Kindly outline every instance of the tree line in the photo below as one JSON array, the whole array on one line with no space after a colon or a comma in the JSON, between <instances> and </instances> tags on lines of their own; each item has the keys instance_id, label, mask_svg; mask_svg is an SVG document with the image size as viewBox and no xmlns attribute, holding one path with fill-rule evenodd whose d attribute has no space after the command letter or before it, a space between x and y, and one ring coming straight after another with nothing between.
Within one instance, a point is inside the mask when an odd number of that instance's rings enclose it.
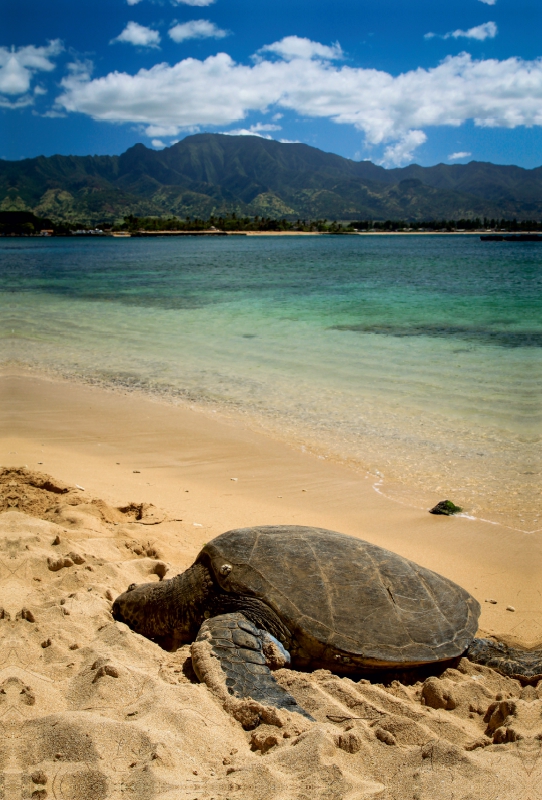
<instances>
[{"instance_id":1,"label":"tree line","mask_svg":"<svg viewBox=\"0 0 542 800\"><path fill-rule=\"evenodd\" d=\"M447 219L419 221L395 220L378 221L372 220L342 221L322 219L310 220L292 220L255 216L240 216L233 213L229 215L211 216L207 219L186 216L183 220L177 217L163 218L126 216L122 225L115 226L114 230L123 230L134 233L138 231L200 231L214 229L226 231L251 231L270 232L277 231L339 233L367 231L390 232L407 231L462 232L460 231L494 230L516 232L542 231L542 221L533 220L497 219L487 217L451 220Z\"/></svg>"},{"instance_id":2,"label":"tree line","mask_svg":"<svg viewBox=\"0 0 542 800\"><path fill-rule=\"evenodd\" d=\"M227 232L246 231L273 232L287 231L294 232L315 232L337 234L374 231L379 232L455 232L485 230L513 232L542 232L542 220L497 219L485 217L418 221L404 220L373 220L341 221L318 218L314 220L301 219L293 220L261 216L248 217L234 213L221 215L212 215L208 218L171 216L166 218L159 217L127 215L118 225L104 224L95 226L105 231L124 231L136 234L140 231L200 231L216 229ZM0 235L37 235L44 229L52 230L55 235L70 235L73 231L86 227L79 224L58 222L36 216L30 212L0 212Z\"/></svg>"}]
</instances>

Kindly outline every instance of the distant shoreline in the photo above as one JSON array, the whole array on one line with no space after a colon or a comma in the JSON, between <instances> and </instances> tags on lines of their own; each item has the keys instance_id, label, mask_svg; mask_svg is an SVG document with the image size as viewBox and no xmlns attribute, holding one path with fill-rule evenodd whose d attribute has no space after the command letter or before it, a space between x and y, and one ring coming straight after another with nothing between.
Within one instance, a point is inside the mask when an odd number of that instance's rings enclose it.
<instances>
[{"instance_id":1,"label":"distant shoreline","mask_svg":"<svg viewBox=\"0 0 542 800\"><path fill-rule=\"evenodd\" d=\"M125 234L120 236L109 233L97 234L54 234L46 235L40 234L14 234L0 235L0 238L10 239L15 238L49 239L53 238L99 240L106 238L127 239L170 237L170 238L191 236L210 237L242 236L261 237L284 237L327 236L331 237L352 236L367 236L371 237L392 236L479 236L496 233L494 231L482 230L484 231L368 231L364 232L354 231L335 233L324 231L191 231L157 231Z\"/></svg>"},{"instance_id":2,"label":"distant shoreline","mask_svg":"<svg viewBox=\"0 0 542 800\"><path fill-rule=\"evenodd\" d=\"M440 235L444 236L483 235L491 231L482 231L368 231L364 232L358 231L351 231L345 233L313 232L268 231L251 231L228 234L229 235L237 235L260 236L300 236L341 236L345 235L364 236L373 236L404 235L408 236L419 235Z\"/></svg>"}]
</instances>

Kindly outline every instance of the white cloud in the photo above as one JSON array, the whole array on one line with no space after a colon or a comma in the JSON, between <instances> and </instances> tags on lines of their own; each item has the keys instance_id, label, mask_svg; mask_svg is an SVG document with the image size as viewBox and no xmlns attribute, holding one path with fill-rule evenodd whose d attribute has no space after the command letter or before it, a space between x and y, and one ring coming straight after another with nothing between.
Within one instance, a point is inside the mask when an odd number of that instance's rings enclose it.
<instances>
[{"instance_id":1,"label":"white cloud","mask_svg":"<svg viewBox=\"0 0 542 800\"><path fill-rule=\"evenodd\" d=\"M138 4L142 0L127 0L127 4L130 6L133 6Z\"/></svg>"},{"instance_id":2,"label":"white cloud","mask_svg":"<svg viewBox=\"0 0 542 800\"><path fill-rule=\"evenodd\" d=\"M179 128L175 125L166 126L154 125L150 125L145 128L145 132L147 136L152 137L164 137L175 136L178 132Z\"/></svg>"},{"instance_id":3,"label":"white cloud","mask_svg":"<svg viewBox=\"0 0 542 800\"><path fill-rule=\"evenodd\" d=\"M473 154L470 152L464 151L460 151L451 154L448 156L448 160L450 161L463 159L471 156Z\"/></svg>"},{"instance_id":4,"label":"white cloud","mask_svg":"<svg viewBox=\"0 0 542 800\"><path fill-rule=\"evenodd\" d=\"M156 139L152 139L151 143L153 147L158 148L164 148L168 145L159 139L154 138Z\"/></svg>"},{"instance_id":5,"label":"white cloud","mask_svg":"<svg viewBox=\"0 0 542 800\"><path fill-rule=\"evenodd\" d=\"M257 136L261 138L271 139L274 138L267 133L262 133L262 132L277 131L281 130L281 126L267 123L257 123L250 126L250 128L243 128L225 131L221 132L228 135ZM285 139L280 141L286 141Z\"/></svg>"},{"instance_id":6,"label":"white cloud","mask_svg":"<svg viewBox=\"0 0 542 800\"><path fill-rule=\"evenodd\" d=\"M41 71L50 72L56 67L52 59L60 54L64 49L60 40L54 40L44 47L36 47L31 45L18 48L0 47L0 95L21 96L29 92L34 74ZM32 104L33 98L29 95L10 102L6 97L0 97L0 106L18 108ZM35 93L40 94L40 88Z\"/></svg>"},{"instance_id":7,"label":"white cloud","mask_svg":"<svg viewBox=\"0 0 542 800\"><path fill-rule=\"evenodd\" d=\"M308 39L295 36L288 36L277 42L263 47L259 50L257 55L268 53L274 54L287 61L299 58L304 59L308 59L317 58L327 60L333 60L342 59L344 55L339 43L335 43L330 47Z\"/></svg>"},{"instance_id":8,"label":"white cloud","mask_svg":"<svg viewBox=\"0 0 542 800\"><path fill-rule=\"evenodd\" d=\"M414 150L419 146L427 141L427 136L422 130L410 130L402 136L399 141L389 146L385 149L384 156L380 163L386 167L403 165L412 161Z\"/></svg>"},{"instance_id":9,"label":"white cloud","mask_svg":"<svg viewBox=\"0 0 542 800\"><path fill-rule=\"evenodd\" d=\"M0 108L13 109L17 109L26 107L33 104L34 100L31 95L26 94L16 100L10 100L0 94Z\"/></svg>"},{"instance_id":10,"label":"white cloud","mask_svg":"<svg viewBox=\"0 0 542 800\"><path fill-rule=\"evenodd\" d=\"M47 110L46 112L41 115L42 116L46 118L50 118L54 119L59 118L66 118L67 114L65 113L53 110Z\"/></svg>"},{"instance_id":11,"label":"white cloud","mask_svg":"<svg viewBox=\"0 0 542 800\"><path fill-rule=\"evenodd\" d=\"M213 23L209 21L201 19L202 20L193 20L186 23L178 24L173 27L169 30L168 34L172 40L178 43L189 39L210 38L223 38L227 36L228 32L219 28Z\"/></svg>"},{"instance_id":12,"label":"white cloud","mask_svg":"<svg viewBox=\"0 0 542 800\"><path fill-rule=\"evenodd\" d=\"M130 21L118 37L111 40L111 44L118 42L123 43L128 43L137 46L156 48L159 46L160 36L158 32L148 27L142 26L135 22Z\"/></svg>"},{"instance_id":13,"label":"white cloud","mask_svg":"<svg viewBox=\"0 0 542 800\"><path fill-rule=\"evenodd\" d=\"M338 124L351 125L363 132L368 145L387 145L385 160L410 158L428 128L435 126L458 126L471 119L477 126L512 128L542 124L542 59L527 61L518 58L475 60L467 53L448 57L435 67L415 69L395 76L383 71L331 64L326 58L262 59L252 65L237 64L227 53L219 53L204 60L187 58L172 66L162 63L133 74L113 72L94 80L74 72L62 81L63 92L57 100L58 109L87 114L96 120L137 123L148 126L147 132L150 137L175 136L180 131L205 126L227 127L244 119L248 113L290 110L305 117L326 118ZM270 52L279 52L279 46L270 45ZM159 133L164 127L169 133Z\"/></svg>"},{"instance_id":14,"label":"white cloud","mask_svg":"<svg viewBox=\"0 0 542 800\"><path fill-rule=\"evenodd\" d=\"M497 0L481 0L479 1L488 5L492 6L496 4Z\"/></svg>"},{"instance_id":15,"label":"white cloud","mask_svg":"<svg viewBox=\"0 0 542 800\"><path fill-rule=\"evenodd\" d=\"M498 31L497 25L491 21L464 31L459 29L447 34L442 38L458 38L463 37L483 41L489 38L493 38L497 35Z\"/></svg>"},{"instance_id":16,"label":"white cloud","mask_svg":"<svg viewBox=\"0 0 542 800\"><path fill-rule=\"evenodd\" d=\"M220 132L225 135L238 136L256 136L260 138L271 140L273 137L269 135L264 135L260 133L254 131L248 128L241 128L233 130L225 131Z\"/></svg>"},{"instance_id":17,"label":"white cloud","mask_svg":"<svg viewBox=\"0 0 542 800\"><path fill-rule=\"evenodd\" d=\"M497 25L493 22L490 22L471 28L465 31L460 29L441 35L436 34L432 32L425 34L424 38L427 39L439 38L443 39L458 38L466 38L483 41L489 38L493 38L497 35L498 31Z\"/></svg>"}]
</instances>

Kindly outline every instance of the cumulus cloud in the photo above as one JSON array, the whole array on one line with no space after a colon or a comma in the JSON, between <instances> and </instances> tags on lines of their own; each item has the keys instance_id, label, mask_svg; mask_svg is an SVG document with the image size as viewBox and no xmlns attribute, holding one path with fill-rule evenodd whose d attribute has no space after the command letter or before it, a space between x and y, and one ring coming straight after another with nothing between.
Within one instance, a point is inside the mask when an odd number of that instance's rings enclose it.
<instances>
[{"instance_id":1,"label":"cumulus cloud","mask_svg":"<svg viewBox=\"0 0 542 800\"><path fill-rule=\"evenodd\" d=\"M384 152L384 156L380 163L386 167L403 165L412 161L414 152L416 148L427 141L427 136L422 130L410 130L401 137L399 141L387 147Z\"/></svg>"},{"instance_id":2,"label":"cumulus cloud","mask_svg":"<svg viewBox=\"0 0 542 800\"><path fill-rule=\"evenodd\" d=\"M425 39L431 39L436 37L444 39L456 38L466 38L483 41L489 38L494 38L498 32L497 24L491 21L466 30L458 29L440 36L434 33L429 33L425 34Z\"/></svg>"},{"instance_id":3,"label":"cumulus cloud","mask_svg":"<svg viewBox=\"0 0 542 800\"><path fill-rule=\"evenodd\" d=\"M470 152L464 151L460 151L451 154L448 156L448 160L450 161L463 159L471 156L473 154Z\"/></svg>"},{"instance_id":4,"label":"cumulus cloud","mask_svg":"<svg viewBox=\"0 0 542 800\"><path fill-rule=\"evenodd\" d=\"M150 28L141 25L130 20L122 32L115 38L111 40L110 44L118 42L123 43L127 43L138 46L153 48L158 48L160 40L160 36L158 32Z\"/></svg>"},{"instance_id":5,"label":"cumulus cloud","mask_svg":"<svg viewBox=\"0 0 542 800\"><path fill-rule=\"evenodd\" d=\"M269 53L276 55L283 59L288 61L299 58L304 59L308 59L317 58L327 60L333 60L342 59L344 55L339 43L335 43L330 47L308 39L295 36L288 36L277 42L263 47L259 50L257 55Z\"/></svg>"},{"instance_id":6,"label":"cumulus cloud","mask_svg":"<svg viewBox=\"0 0 542 800\"><path fill-rule=\"evenodd\" d=\"M31 45L18 48L0 47L0 106L8 108L19 108L33 104L33 96L29 94L33 77L38 72L51 72L56 66L52 59L59 55L64 49L61 40L52 40L47 46L37 47ZM37 88L34 94L39 94L41 89ZM8 99L7 95L13 97L20 96L15 99Z\"/></svg>"},{"instance_id":7,"label":"cumulus cloud","mask_svg":"<svg viewBox=\"0 0 542 800\"><path fill-rule=\"evenodd\" d=\"M496 4L497 0L481 0L479 1L488 5L492 6Z\"/></svg>"},{"instance_id":8,"label":"cumulus cloud","mask_svg":"<svg viewBox=\"0 0 542 800\"><path fill-rule=\"evenodd\" d=\"M209 21L201 19L202 20L193 20L186 23L178 24L169 29L168 34L173 41L179 43L186 40L204 38L223 38L228 35L228 32L219 28L213 23Z\"/></svg>"},{"instance_id":9,"label":"cumulus cloud","mask_svg":"<svg viewBox=\"0 0 542 800\"><path fill-rule=\"evenodd\" d=\"M147 135L158 138L202 126L226 127L242 120L251 112L282 112L289 110L306 117L326 118L338 124L351 125L363 132L368 145L386 145L385 163L411 158L416 146L423 143L427 128L435 126L459 126L470 119L478 126L514 128L520 126L542 125L542 59L527 61L517 58L476 60L466 53L448 57L432 69L419 68L395 76L383 71L333 64L325 57L314 57L309 47L306 57L261 59L251 65L237 64L227 53L219 53L204 60L187 58L171 66L165 62L132 74L114 72L92 80L74 72L62 81L63 91L56 101L59 109L86 114L97 120L137 123L148 126ZM280 53L280 42L269 46L269 53Z\"/></svg>"}]
</instances>

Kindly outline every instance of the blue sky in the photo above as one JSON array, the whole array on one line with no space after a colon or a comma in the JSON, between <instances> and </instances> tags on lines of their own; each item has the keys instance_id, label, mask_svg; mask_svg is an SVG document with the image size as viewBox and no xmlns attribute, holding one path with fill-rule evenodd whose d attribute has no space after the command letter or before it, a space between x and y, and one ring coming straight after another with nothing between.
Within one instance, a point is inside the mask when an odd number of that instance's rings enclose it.
<instances>
[{"instance_id":1,"label":"blue sky","mask_svg":"<svg viewBox=\"0 0 542 800\"><path fill-rule=\"evenodd\" d=\"M368 159L386 166L487 161L533 167L542 165L542 3L538 0L450 0L446 3L423 0L344 0L340 5L329 0L141 0L54 0L46 5L36 0L4 0L0 45L0 158L14 159L55 154L116 154L139 141L158 149L197 131L236 132L305 143L357 160Z\"/></svg>"}]
</instances>

